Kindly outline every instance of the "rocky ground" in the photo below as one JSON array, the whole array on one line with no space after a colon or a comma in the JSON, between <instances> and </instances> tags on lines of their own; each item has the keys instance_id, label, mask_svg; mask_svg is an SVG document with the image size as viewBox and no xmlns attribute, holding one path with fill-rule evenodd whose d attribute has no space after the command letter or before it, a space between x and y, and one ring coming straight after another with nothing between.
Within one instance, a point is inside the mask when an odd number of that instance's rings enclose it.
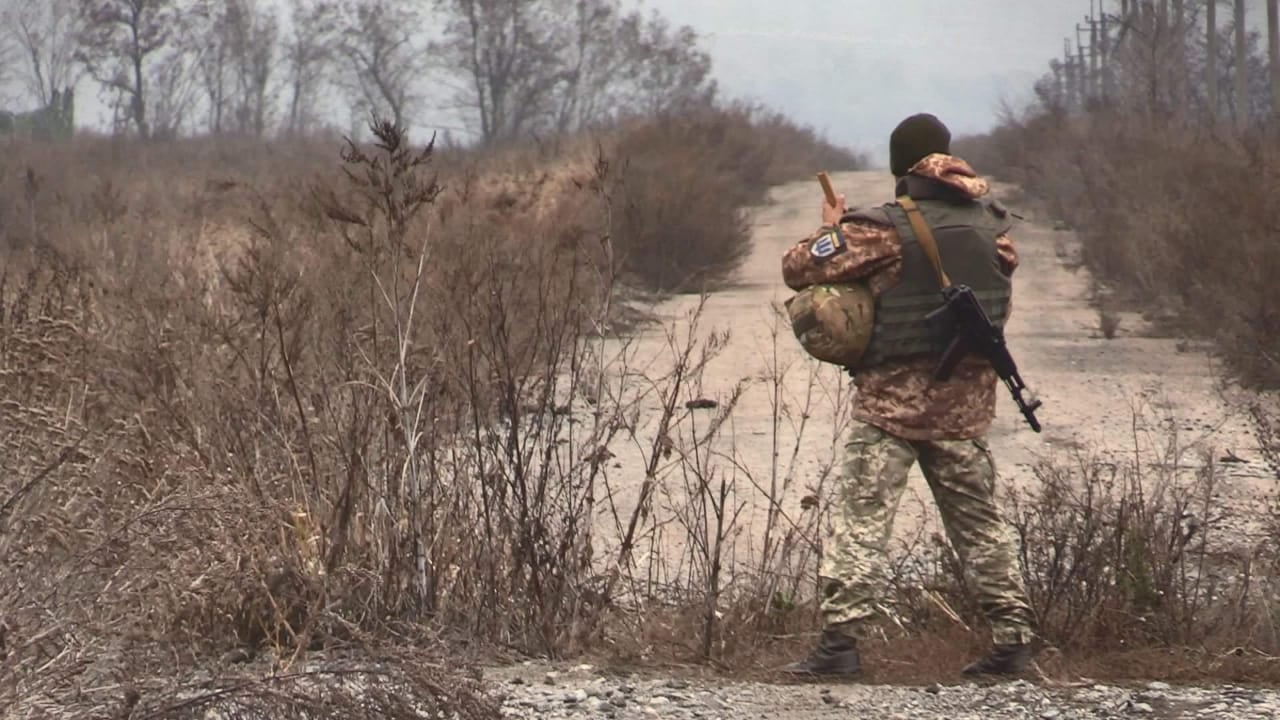
<instances>
[{"instance_id":1,"label":"rocky ground","mask_svg":"<svg viewBox=\"0 0 1280 720\"><path fill-rule=\"evenodd\" d=\"M844 683L804 684L715 683L666 678L604 674L587 665L553 670L537 665L525 665L491 672L495 695L502 699L504 718L614 718L618 720L661 718L688 720L791 718L798 720L933 720L943 718L950 720L1106 720L1126 718L1180 719L1203 718L1246 720L1280 718L1280 692L1231 686L1208 688L1175 687L1159 681L1131 688L1091 684L1082 687L1053 688L1024 680L1005 682L909 687Z\"/></svg>"}]
</instances>

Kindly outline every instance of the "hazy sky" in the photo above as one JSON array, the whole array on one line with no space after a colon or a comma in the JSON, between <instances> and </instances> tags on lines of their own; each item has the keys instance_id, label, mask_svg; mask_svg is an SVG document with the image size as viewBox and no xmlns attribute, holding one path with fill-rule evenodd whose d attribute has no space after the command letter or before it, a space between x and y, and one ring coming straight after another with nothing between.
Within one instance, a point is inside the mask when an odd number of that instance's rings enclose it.
<instances>
[{"instance_id":1,"label":"hazy sky","mask_svg":"<svg viewBox=\"0 0 1280 720\"><path fill-rule=\"evenodd\" d=\"M957 135L989 129L1002 98L1021 106L1051 56L1061 52L1063 39L1089 11L1090 0L632 0L635 5L659 10L677 23L695 27L714 60L716 77L726 94L760 100L841 143L870 153L876 160L885 161L888 132L904 116L924 110L939 115ZM77 99L79 122L96 126L108 117L95 89L86 82ZM1118 0L1107 0L1113 10Z\"/></svg>"},{"instance_id":2,"label":"hazy sky","mask_svg":"<svg viewBox=\"0 0 1280 720\"><path fill-rule=\"evenodd\" d=\"M1000 101L1007 98L1019 107L1028 98L1032 84L1046 71L1049 58L1062 51L1063 40L1090 11L1090 0L646 0L645 4L706 35L704 43L713 56L722 88L731 94L758 99L825 133L831 139L870 152L877 160L887 159L887 138L894 125L905 116L922 111L933 112L951 127L954 135L983 131L993 124ZM1109 0L1108 7L1118 9L1118 1Z\"/></svg>"}]
</instances>

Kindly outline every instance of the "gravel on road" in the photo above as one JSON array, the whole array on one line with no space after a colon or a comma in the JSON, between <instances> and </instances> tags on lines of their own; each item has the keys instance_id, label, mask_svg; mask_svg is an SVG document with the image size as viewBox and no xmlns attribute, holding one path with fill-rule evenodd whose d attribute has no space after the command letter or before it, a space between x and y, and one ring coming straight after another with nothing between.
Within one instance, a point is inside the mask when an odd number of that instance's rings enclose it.
<instances>
[{"instance_id":1,"label":"gravel on road","mask_svg":"<svg viewBox=\"0 0 1280 720\"><path fill-rule=\"evenodd\" d=\"M606 673L587 665L556 669L546 665L527 664L492 670L486 673L505 718L564 720L579 718L705 720L792 718L799 720L939 720L1117 720L1127 718L1257 720L1280 718L1280 691L1228 686L1207 688L1174 686L1157 681L1125 688L1098 684L1068 688L1048 687L1022 679L913 687L886 685L862 685L855 682L779 684L698 680Z\"/></svg>"}]
</instances>

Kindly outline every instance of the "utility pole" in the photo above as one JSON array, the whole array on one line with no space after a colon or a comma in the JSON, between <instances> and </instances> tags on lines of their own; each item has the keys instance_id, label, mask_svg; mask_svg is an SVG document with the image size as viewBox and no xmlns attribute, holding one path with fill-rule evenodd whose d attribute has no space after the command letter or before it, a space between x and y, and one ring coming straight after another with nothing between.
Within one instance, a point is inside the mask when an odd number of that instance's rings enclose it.
<instances>
[{"instance_id":1,"label":"utility pole","mask_svg":"<svg viewBox=\"0 0 1280 720\"><path fill-rule=\"evenodd\" d=\"M1185 0L1173 0L1173 46L1175 57L1173 85L1174 93L1173 99L1180 115L1184 113L1188 95L1187 89L1188 81L1188 62L1186 40Z\"/></svg>"},{"instance_id":2,"label":"utility pole","mask_svg":"<svg viewBox=\"0 0 1280 720\"><path fill-rule=\"evenodd\" d=\"M1087 19L1090 30L1090 68L1091 80L1095 97L1100 94L1099 86L1101 78L1099 72L1099 62L1101 57L1101 53L1099 49L1099 40L1098 25L1092 0L1091 2L1090 15Z\"/></svg>"},{"instance_id":3,"label":"utility pole","mask_svg":"<svg viewBox=\"0 0 1280 720\"><path fill-rule=\"evenodd\" d=\"M1064 61L1066 80L1066 106L1069 112L1073 109L1077 101L1079 91L1077 74L1077 70L1075 66L1075 60L1072 54L1069 39L1064 39Z\"/></svg>"},{"instance_id":4,"label":"utility pole","mask_svg":"<svg viewBox=\"0 0 1280 720\"><path fill-rule=\"evenodd\" d=\"M1051 105L1056 108L1061 108L1063 101L1063 83L1061 63L1056 59L1051 59L1049 64L1053 77L1053 82L1050 88L1050 95Z\"/></svg>"},{"instance_id":5,"label":"utility pole","mask_svg":"<svg viewBox=\"0 0 1280 720\"><path fill-rule=\"evenodd\" d=\"M1280 124L1280 0L1268 0L1267 8L1268 30L1269 65L1271 84L1271 95L1273 119Z\"/></svg>"},{"instance_id":6,"label":"utility pole","mask_svg":"<svg viewBox=\"0 0 1280 720\"><path fill-rule=\"evenodd\" d=\"M1086 110L1092 97L1091 78L1088 71L1088 65L1085 59L1085 48L1077 41L1077 66L1080 76L1081 98L1081 108Z\"/></svg>"},{"instance_id":7,"label":"utility pole","mask_svg":"<svg viewBox=\"0 0 1280 720\"><path fill-rule=\"evenodd\" d=\"M1207 0L1207 65L1206 69L1209 100L1209 116L1211 124L1216 122L1220 107L1218 66L1218 55L1217 0Z\"/></svg>"},{"instance_id":8,"label":"utility pole","mask_svg":"<svg viewBox=\"0 0 1280 720\"><path fill-rule=\"evenodd\" d=\"M1235 42L1235 92L1236 120L1238 129L1243 130L1247 127L1249 119L1248 77L1246 35L1246 0L1235 0L1234 10Z\"/></svg>"},{"instance_id":9,"label":"utility pole","mask_svg":"<svg viewBox=\"0 0 1280 720\"><path fill-rule=\"evenodd\" d=\"M1097 11L1100 33L1099 38L1102 69L1102 94L1104 101L1110 101L1114 95L1114 77L1112 63L1112 52L1110 32L1108 21L1108 15L1105 8L1105 0L1099 0Z\"/></svg>"},{"instance_id":10,"label":"utility pole","mask_svg":"<svg viewBox=\"0 0 1280 720\"><path fill-rule=\"evenodd\" d=\"M1096 78L1096 58L1093 45L1086 47L1082 41L1082 33L1086 30L1077 22L1076 29L1076 51L1079 71L1082 77L1081 83L1082 87L1082 105L1086 105L1096 94L1095 82ZM1086 60L1086 50L1088 54L1088 60Z\"/></svg>"}]
</instances>

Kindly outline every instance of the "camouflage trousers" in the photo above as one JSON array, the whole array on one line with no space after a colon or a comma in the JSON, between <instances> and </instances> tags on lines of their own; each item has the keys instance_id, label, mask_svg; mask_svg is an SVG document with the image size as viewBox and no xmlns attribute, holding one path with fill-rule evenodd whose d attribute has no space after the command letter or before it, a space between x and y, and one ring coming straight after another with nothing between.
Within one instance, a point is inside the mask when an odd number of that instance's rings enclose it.
<instances>
[{"instance_id":1,"label":"camouflage trousers","mask_svg":"<svg viewBox=\"0 0 1280 720\"><path fill-rule=\"evenodd\" d=\"M822 610L824 625L858 637L871 619L893 614L879 599L888 586L886 551L896 513L912 464L919 462L937 505L948 538L965 568L968 583L992 628L994 642L1002 645L1031 641L1035 621L1026 597L1016 534L1004 520L993 499L997 468L984 440L904 441L868 424L855 424L847 443L842 485L833 512L833 530L826 542L820 572L823 593Z\"/></svg>"}]
</instances>

